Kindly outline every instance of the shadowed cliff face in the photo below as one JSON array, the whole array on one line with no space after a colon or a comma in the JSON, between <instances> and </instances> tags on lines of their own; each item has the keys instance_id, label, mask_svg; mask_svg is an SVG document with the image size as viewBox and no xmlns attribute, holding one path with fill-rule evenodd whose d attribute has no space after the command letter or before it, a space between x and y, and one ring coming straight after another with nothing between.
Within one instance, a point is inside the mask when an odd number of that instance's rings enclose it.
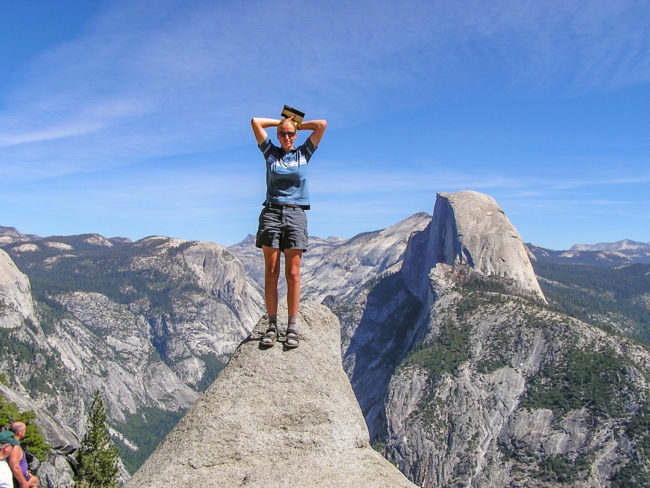
<instances>
[{"instance_id":1,"label":"shadowed cliff face","mask_svg":"<svg viewBox=\"0 0 650 488\"><path fill-rule=\"evenodd\" d=\"M369 445L368 432L358 404L341 364L339 322L325 306L309 303L301 305L299 318L301 341L300 348L289 350L283 347L283 337L270 349L260 349L259 340L268 325L262 318L248 338L241 344L215 382L194 405L127 485L135 487L187 486L308 487L410 487L415 486Z\"/></svg>"}]
</instances>

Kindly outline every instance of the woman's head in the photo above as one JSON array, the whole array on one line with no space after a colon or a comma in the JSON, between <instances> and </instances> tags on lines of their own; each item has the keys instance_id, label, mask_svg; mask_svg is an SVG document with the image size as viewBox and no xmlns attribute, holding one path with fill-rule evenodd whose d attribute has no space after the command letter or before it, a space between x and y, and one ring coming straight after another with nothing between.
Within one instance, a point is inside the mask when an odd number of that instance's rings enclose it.
<instances>
[{"instance_id":1,"label":"woman's head","mask_svg":"<svg viewBox=\"0 0 650 488\"><path fill-rule=\"evenodd\" d=\"M293 148L293 145L297 135L297 128L298 124L294 120L290 118L284 118L279 124L277 128L277 136L280 143L283 149L287 151Z\"/></svg>"},{"instance_id":2,"label":"woman's head","mask_svg":"<svg viewBox=\"0 0 650 488\"><path fill-rule=\"evenodd\" d=\"M278 126L278 130L290 130L294 131L297 130L298 124L293 118L285 118L280 121L280 122Z\"/></svg>"}]
</instances>

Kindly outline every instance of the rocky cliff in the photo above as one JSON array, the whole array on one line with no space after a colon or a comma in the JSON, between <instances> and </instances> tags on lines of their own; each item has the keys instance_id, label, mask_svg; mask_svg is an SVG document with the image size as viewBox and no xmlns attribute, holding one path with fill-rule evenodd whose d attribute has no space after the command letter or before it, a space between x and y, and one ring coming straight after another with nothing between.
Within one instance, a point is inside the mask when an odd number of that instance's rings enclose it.
<instances>
[{"instance_id":1,"label":"rocky cliff","mask_svg":"<svg viewBox=\"0 0 650 488\"><path fill-rule=\"evenodd\" d=\"M339 299L345 299L360 292L368 281L385 272L399 269L411 234L423 230L431 222L431 216L422 211L385 229L363 233L346 240L333 238L328 239L310 238L308 250L303 255L301 274L302 299L321 302L327 297L335 297ZM250 236L243 241L229 248L244 264L249 275L262 287L264 286L263 259L260 250L254 247L254 237ZM285 291L286 285L281 278L280 292Z\"/></svg>"},{"instance_id":2,"label":"rocky cliff","mask_svg":"<svg viewBox=\"0 0 650 488\"><path fill-rule=\"evenodd\" d=\"M440 263L429 276L439 298L431 312L426 337L401 360L391 378L385 403L387 453L413 481L424 487L451 486L522 486L533 487L576 486L580 487L643 486L648 479L649 460L644 450L649 437L643 426L649 419L647 401L650 390L650 355L647 348L547 308L536 302L512 295L506 291L486 291L464 280L453 267Z\"/></svg>"},{"instance_id":3,"label":"rocky cliff","mask_svg":"<svg viewBox=\"0 0 650 488\"><path fill-rule=\"evenodd\" d=\"M400 271L378 277L353 304L363 310L343 359L373 439L385 443L385 452L413 482L425 487L448 486L641 486L648 478L650 462L644 450L648 437L641 427L648 419L650 359L647 348L611 335L598 328L548 308L519 235L491 198L472 192L438 195L431 226L411 236ZM334 309L345 317L345 307Z\"/></svg>"},{"instance_id":4,"label":"rocky cliff","mask_svg":"<svg viewBox=\"0 0 650 488\"><path fill-rule=\"evenodd\" d=\"M517 231L493 198L487 195L472 191L461 191L456 193L438 193L432 220L428 228L413 244L405 260L405 266L413 268L411 276L418 279L411 282L426 286L426 275L422 270L428 270L440 262L455 266L466 266L483 276L501 278L504 284L508 284L518 291L545 300L524 245Z\"/></svg>"},{"instance_id":5,"label":"rocky cliff","mask_svg":"<svg viewBox=\"0 0 650 488\"><path fill-rule=\"evenodd\" d=\"M301 346L293 351L283 348L282 339L269 349L260 348L259 340L268 324L263 318L249 337L241 344L215 382L192 407L127 485L140 488L165 486L276 487L404 487L415 486L369 445L368 432L353 392L341 365L339 324L335 316L325 307L311 303L303 303L300 313Z\"/></svg>"},{"instance_id":6,"label":"rocky cliff","mask_svg":"<svg viewBox=\"0 0 650 488\"><path fill-rule=\"evenodd\" d=\"M101 391L123 456L131 460L126 466L139 465L158 441L154 432L165 431L165 424L174 423L212 381L242 339L247 336L263 309L263 300L255 284L249 281L241 263L223 246L158 237L151 237L134 243L95 235L43 238L29 238L21 234L10 233L3 236L4 251L0 250L0 319L4 332L0 340L2 351L0 369L14 390L35 400L81 436L85 428L86 404L97 390Z\"/></svg>"},{"instance_id":7,"label":"rocky cliff","mask_svg":"<svg viewBox=\"0 0 650 488\"><path fill-rule=\"evenodd\" d=\"M324 302L341 320L343 361L374 443L413 481L424 486L650 486L648 349L549 308L533 276L530 262L517 233L493 199L472 191L438 195L433 218L420 213L383 231L364 233L350 240L316 239L305 257L305 294ZM126 441L145 446L135 426L154 431L159 415L170 414L169 420L213 380L221 364L246 334L263 308L259 285L246 278L237 255L254 276L262 271L261 255L248 241L231 248L157 237L133 243L93 235L42 239L12 231L0 237L0 245L30 278L35 316L29 320L17 305L3 309L17 327L0 330L6 337L21 343L14 350L3 349L1 372L61 418L73 418L83 411L83 397L97 387L112 395L112 420ZM314 414L284 413L294 398L281 395L305 386L299 369L285 358L323 353L337 342L337 337L313 347L308 326L303 346L296 351L282 351L281 342L269 351L258 351L254 340L243 342L236 357L261 359L265 363L245 362L223 372L247 386L228 395L223 385L196 403L199 410L218 397L220 404L192 414L172 440L197 437L226 444L223 449L196 451L197 446L183 443L199 455L182 457L187 476L221 471L244 483L270 477L268 458L259 443L272 438L286 454L326 448L310 435L317 433L346 453L359 436L337 432L340 427L359 433L358 426L328 421L339 416L308 403ZM599 264L629 258L604 251L572 251L572 255L531 248L536 263L551 259L558 269L546 269L545 292L553 280L553 306L564 289L580 292L594 302L613 330L626 330L611 325L623 316L602 306L617 303L629 288L613 289L564 278L560 268L577 254ZM637 320L643 321L647 310L647 286L628 296ZM287 456L276 456L276 482L286 482L285 471L296 471ZM615 268L633 286L648 278L644 269ZM190 421L211 416L225 420L221 426L213 418L206 433ZM246 398L252 383L259 395L249 404L235 405L237 397ZM334 402L350 394L340 390L326 394L314 389ZM14 278L4 281L6 291L21 281L20 272L12 271ZM26 303L29 293L13 293L12 303ZM161 447L172 459L175 445L170 439ZM241 445L233 431L243 426L246 435ZM272 424L267 437L258 427L261 421ZM609 281L595 271L584 279ZM302 311L305 323L313 310L310 305ZM258 337L265 324L260 322L252 338Z\"/></svg>"},{"instance_id":8,"label":"rocky cliff","mask_svg":"<svg viewBox=\"0 0 650 488\"><path fill-rule=\"evenodd\" d=\"M34 320L34 309L29 281L26 275L19 271L8 254L0 248L0 328L9 329L20 327L25 320Z\"/></svg>"},{"instance_id":9,"label":"rocky cliff","mask_svg":"<svg viewBox=\"0 0 650 488\"><path fill-rule=\"evenodd\" d=\"M433 286L429 274L438 264L447 264L459 270L459 275L468 280L480 280L504 286L516 293L545 301L524 245L517 232L492 197L475 192L463 191L453 194L438 194L432 218L426 228L411 233L400 267L393 268L393 272L378 278L350 303L333 302L333 307L343 322L350 321L345 330L350 336L346 344L344 363L358 397L373 438L385 430L385 401L386 389L395 368L416 343L424 339L430 327L430 316L446 303L440 291ZM363 312L349 313L355 309Z\"/></svg>"}]
</instances>

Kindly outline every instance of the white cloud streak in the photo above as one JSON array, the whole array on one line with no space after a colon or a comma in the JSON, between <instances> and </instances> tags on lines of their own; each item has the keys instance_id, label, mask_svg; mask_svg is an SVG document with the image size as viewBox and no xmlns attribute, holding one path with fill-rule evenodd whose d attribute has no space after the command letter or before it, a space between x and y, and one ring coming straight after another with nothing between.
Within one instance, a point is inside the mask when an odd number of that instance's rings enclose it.
<instances>
[{"instance_id":1,"label":"white cloud streak","mask_svg":"<svg viewBox=\"0 0 650 488\"><path fill-rule=\"evenodd\" d=\"M252 113L273 113L280 100L295 100L341 125L406 105L467 96L464 91L486 91L498 86L502 97L507 90L523 97L551 90L566 94L606 90L650 80L650 36L647 1L605 3L600 1L448 2L422 1L333 4L291 1L251 1L234 8L221 2L116 1L87 27L82 37L47 51L28 63L12 92L2 94L5 108L0 114L0 157L3 161L2 176L16 177L27 164L32 167L31 175L87 171L133 163L146 158L226 147L250 137L244 126Z\"/></svg>"},{"instance_id":2,"label":"white cloud streak","mask_svg":"<svg viewBox=\"0 0 650 488\"><path fill-rule=\"evenodd\" d=\"M235 7L222 1L116 0L91 21L77 38L52 48L25 62L6 87L0 79L0 180L12 188L4 193L6 203L36 200L53 213L55 199L63 202L69 215L75 215L76 198L104 217L116 208L128 213L136 228L139 220L159 219L182 220L184 215L231 215L235 206L254 221L264 180L223 156L233 149L253 145L248 122L252 115L273 115L282 103L292 103L328 119L332 128L354 127L372 119L446 100L560 98L607 92L650 82L650 4L647 0L614 2L565 0L482 1L378 0L371 2L259 1L241 2ZM649 184L647 171L627 171L624 176L590 174L534 176L524 170L518 175L497 167L492 173L476 167L451 172L438 162L394 170L368 160L358 166L321 159L310 179L313 195L328 205L312 212L315 222L331 219L339 206L349 212L348 222L331 221L348 236L356 229L385 226L418 210L432 210L436 191L476 190L489 192L515 212L541 205L558 214L566 206L631 207L629 197L596 196L598 187ZM177 171L166 171L151 163L174 155L217 154L211 171L179 160ZM25 187L33 192L19 197ZM60 183L59 194L50 189Z\"/></svg>"}]
</instances>

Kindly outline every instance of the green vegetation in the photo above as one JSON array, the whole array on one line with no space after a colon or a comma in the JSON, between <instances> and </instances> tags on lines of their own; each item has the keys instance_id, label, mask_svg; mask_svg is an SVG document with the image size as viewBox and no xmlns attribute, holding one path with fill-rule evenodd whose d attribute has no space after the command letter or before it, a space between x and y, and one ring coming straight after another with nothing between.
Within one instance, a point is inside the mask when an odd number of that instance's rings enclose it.
<instances>
[{"instance_id":1,"label":"green vegetation","mask_svg":"<svg viewBox=\"0 0 650 488\"><path fill-rule=\"evenodd\" d=\"M569 456L563 455L553 455L542 458L537 464L537 470L536 477L541 480L547 482L551 482L570 483L582 478L587 474L593 460L593 454L583 454L572 460Z\"/></svg>"},{"instance_id":2,"label":"green vegetation","mask_svg":"<svg viewBox=\"0 0 650 488\"><path fill-rule=\"evenodd\" d=\"M494 293L507 294L509 293L504 283L503 279L499 278L484 276L477 273L473 273L462 282L461 288L471 292L490 292Z\"/></svg>"},{"instance_id":3,"label":"green vegetation","mask_svg":"<svg viewBox=\"0 0 650 488\"><path fill-rule=\"evenodd\" d=\"M373 441L371 445L372 448L376 451L385 456L386 446L385 441L382 439L376 439L378 440Z\"/></svg>"},{"instance_id":4,"label":"green vegetation","mask_svg":"<svg viewBox=\"0 0 650 488\"><path fill-rule=\"evenodd\" d=\"M446 373L453 373L461 364L470 359L470 336L472 327L468 322L470 316L480 308L486 305L499 305L505 303L510 297L496 293L478 292L470 292L465 289L462 299L457 302L454 308L455 316L449 316L444 320L439 333L431 342L417 344L402 362L401 367L416 366L424 369L433 377ZM471 281L472 286L492 288L499 288L496 284L492 285L490 281L480 280ZM495 360L498 364L503 365L503 360ZM485 367L494 367L494 365L485 363ZM505 342L510 338L504 338Z\"/></svg>"},{"instance_id":5,"label":"green vegetation","mask_svg":"<svg viewBox=\"0 0 650 488\"><path fill-rule=\"evenodd\" d=\"M455 324L452 320L447 319L443 324L440 330L440 334L436 337L434 342L428 343L422 343L415 346L402 363L402 367L414 366L425 369L433 378L445 373L452 373L463 363L469 359L469 328Z\"/></svg>"},{"instance_id":6,"label":"green vegetation","mask_svg":"<svg viewBox=\"0 0 650 488\"><path fill-rule=\"evenodd\" d=\"M36 416L33 411L21 412L18 408L15 403L6 401L6 399L0 394L0 428L9 429L13 422L23 422L27 428L25 437L21 440L21 445L39 460L44 461L48 456L51 449L44 439L41 431L38 426L34 423Z\"/></svg>"},{"instance_id":7,"label":"green vegetation","mask_svg":"<svg viewBox=\"0 0 650 488\"><path fill-rule=\"evenodd\" d=\"M62 379L60 366L54 357L49 352L38 349L32 342L22 342L14 330L0 329L0 356L8 360L12 364L31 365L38 361L38 366L32 368L32 374L28 380L22 383L35 398L40 393L51 393L53 390L53 385L56 384L58 388L67 388ZM9 377L3 376L5 384L10 384L13 380L13 375L14 367L9 367L6 372Z\"/></svg>"},{"instance_id":8,"label":"green vegetation","mask_svg":"<svg viewBox=\"0 0 650 488\"><path fill-rule=\"evenodd\" d=\"M191 247L197 243L199 241L187 241L175 247L172 247L167 250L168 256L173 257L183 253L183 252Z\"/></svg>"},{"instance_id":9,"label":"green vegetation","mask_svg":"<svg viewBox=\"0 0 650 488\"><path fill-rule=\"evenodd\" d=\"M144 408L139 414L128 416L125 423L116 423L115 427L131 442L137 446L138 450L134 451L118 439L116 443L122 460L127 470L132 474L144 463L162 440L178 422L185 411L169 412L154 408Z\"/></svg>"},{"instance_id":10,"label":"green vegetation","mask_svg":"<svg viewBox=\"0 0 650 488\"><path fill-rule=\"evenodd\" d=\"M118 473L118 450L112 443L106 420L106 414L101 394L96 390L89 414L86 430L81 446L77 454L78 469L75 478L78 488L115 488L119 486L117 479Z\"/></svg>"},{"instance_id":11,"label":"green vegetation","mask_svg":"<svg viewBox=\"0 0 650 488\"><path fill-rule=\"evenodd\" d=\"M546 483L564 483L570 486L575 481L588 479L594 459L594 451L587 451L574 458L567 455L552 455L546 456L537 454L524 444L519 444L515 438L509 438L509 446L499 443L498 448L503 456L503 461L513 463L512 471L526 471L533 477Z\"/></svg>"},{"instance_id":12,"label":"green vegetation","mask_svg":"<svg viewBox=\"0 0 650 488\"><path fill-rule=\"evenodd\" d=\"M65 317L65 306L53 299L45 293L36 293L33 289L33 295L36 300L37 307L39 314L41 327L46 334L54 333L56 325Z\"/></svg>"},{"instance_id":13,"label":"green vegetation","mask_svg":"<svg viewBox=\"0 0 650 488\"><path fill-rule=\"evenodd\" d=\"M611 349L600 351L587 351L573 347L567 350L565 354L550 361L530 380L527 391L520 404L522 408L534 409L545 408L553 410L557 419L562 418L569 411L586 407L594 418L619 417L623 415L621 397L631 385L627 385L622 370L626 362Z\"/></svg>"},{"instance_id":14,"label":"green vegetation","mask_svg":"<svg viewBox=\"0 0 650 488\"><path fill-rule=\"evenodd\" d=\"M621 468L611 479L611 488L627 488L646 487L650 486L650 474L647 465L647 458L645 462L641 461L633 461Z\"/></svg>"},{"instance_id":15,"label":"green vegetation","mask_svg":"<svg viewBox=\"0 0 650 488\"><path fill-rule=\"evenodd\" d=\"M213 354L205 354L199 357L204 363L206 367L205 371L201 380L196 386L196 389L201 392L205 391L215 380L221 370L225 367L225 363L221 361Z\"/></svg>"},{"instance_id":16,"label":"green vegetation","mask_svg":"<svg viewBox=\"0 0 650 488\"><path fill-rule=\"evenodd\" d=\"M645 403L634 416L631 420L626 429L626 434L632 439L637 440L637 449L639 449L642 456L650 461L650 403Z\"/></svg>"},{"instance_id":17,"label":"green vegetation","mask_svg":"<svg viewBox=\"0 0 650 488\"><path fill-rule=\"evenodd\" d=\"M495 372L510 363L502 356L487 358L476 361L476 370L483 374L489 374Z\"/></svg>"},{"instance_id":18,"label":"green vegetation","mask_svg":"<svg viewBox=\"0 0 650 488\"><path fill-rule=\"evenodd\" d=\"M172 312L171 302L173 298L188 292L204 293L189 270L185 275L172 277L163 270L147 267L134 266L134 261L150 252L154 253L159 241L139 244L123 244L116 249L88 245L79 237L58 239L74 246L75 257L61 256L60 251L42 246L39 252L12 254L12 258L18 267L29 276L33 295L43 311L45 326L61 319L66 309L51 297L74 290L101 293L117 303L126 304L145 299L150 305L150 310L160 314ZM167 250L167 255L183 269L185 264L180 254L194 243L189 242ZM50 265L43 265L48 258L56 258ZM6 249L11 255L11 248Z\"/></svg>"},{"instance_id":19,"label":"green vegetation","mask_svg":"<svg viewBox=\"0 0 650 488\"><path fill-rule=\"evenodd\" d=\"M628 437L635 442L635 450L630 463L620 469L612 478L612 488L621 488L650 486L650 404L646 402L633 417L627 426L625 432Z\"/></svg>"},{"instance_id":20,"label":"green vegetation","mask_svg":"<svg viewBox=\"0 0 650 488\"><path fill-rule=\"evenodd\" d=\"M511 296L498 293L474 292L465 292L462 299L456 304L455 309L456 316L459 321L465 321L473 313L483 306L488 305L504 305L508 300L512 300Z\"/></svg>"},{"instance_id":21,"label":"green vegetation","mask_svg":"<svg viewBox=\"0 0 650 488\"><path fill-rule=\"evenodd\" d=\"M650 345L650 307L638 298L650 294L650 264L634 264L616 268L571 264L559 264L537 261L533 264L537 275L551 281L540 280L540 285L548 301L565 313L610 329L609 325L597 317L605 317L612 314L618 315L632 322L636 330L632 333L632 337Z\"/></svg>"}]
</instances>

